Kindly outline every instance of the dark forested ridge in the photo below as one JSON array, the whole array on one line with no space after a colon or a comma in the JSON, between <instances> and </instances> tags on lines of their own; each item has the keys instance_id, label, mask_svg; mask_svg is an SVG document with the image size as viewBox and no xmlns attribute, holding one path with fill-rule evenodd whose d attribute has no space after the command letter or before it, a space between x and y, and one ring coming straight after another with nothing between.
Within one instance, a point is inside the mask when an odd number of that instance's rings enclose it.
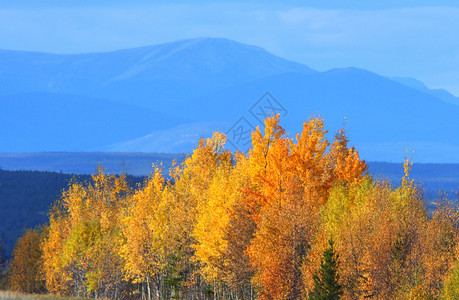
<instances>
[{"instance_id":1,"label":"dark forested ridge","mask_svg":"<svg viewBox=\"0 0 459 300\"><path fill-rule=\"evenodd\" d=\"M7 256L11 253L17 238L22 234L25 229L34 227L38 225L45 224L48 218L48 212L53 202L60 198L63 190L68 187L69 182L73 179L79 182L83 182L90 179L90 175L78 175L44 171L9 171L0 169L0 239L2 239L5 245ZM133 186L137 183L141 182L143 178L128 176L128 182Z\"/></svg>"},{"instance_id":2,"label":"dark forested ridge","mask_svg":"<svg viewBox=\"0 0 459 300\"><path fill-rule=\"evenodd\" d=\"M0 170L0 203L1 207L0 212L0 234L5 243L7 254L11 251L17 237L22 233L23 229L33 227L39 224L44 224L47 219L47 212L54 199L58 199L63 189L67 186L73 175L69 174L63 174L52 172L26 171L10 171Z\"/></svg>"},{"instance_id":3,"label":"dark forested ridge","mask_svg":"<svg viewBox=\"0 0 459 300\"><path fill-rule=\"evenodd\" d=\"M459 192L459 164L428 164L414 163L411 172L411 177L424 188L428 198L435 198L438 194L438 192L442 191L450 194L450 197L454 197L454 194ZM369 172L373 174L376 178L389 180L393 184L397 184L403 175L403 169L402 164L381 162L369 162Z\"/></svg>"},{"instance_id":4,"label":"dark forested ridge","mask_svg":"<svg viewBox=\"0 0 459 300\"><path fill-rule=\"evenodd\" d=\"M0 153L0 169L9 170L27 170L46 171L79 174L94 174L98 165L102 165L110 173L115 174L126 173L135 176L145 176L150 174L154 170L152 164L162 163L165 169L169 168L172 164L173 160L180 161L184 159L185 154L169 153L127 153L105 152L37 152L35 153Z\"/></svg>"}]
</instances>

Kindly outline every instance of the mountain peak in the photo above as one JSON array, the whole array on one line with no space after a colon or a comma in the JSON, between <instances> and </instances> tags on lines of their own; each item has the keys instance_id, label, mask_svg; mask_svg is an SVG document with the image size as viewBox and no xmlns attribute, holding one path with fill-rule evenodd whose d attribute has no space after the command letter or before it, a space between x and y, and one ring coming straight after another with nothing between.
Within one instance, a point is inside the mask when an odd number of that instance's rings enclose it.
<instances>
[{"instance_id":1,"label":"mountain peak","mask_svg":"<svg viewBox=\"0 0 459 300\"><path fill-rule=\"evenodd\" d=\"M126 52L139 53L141 57L139 63L164 61L170 64L173 59L175 64L177 59L181 64L193 64L193 67L198 67L199 64L203 64L211 71L219 71L237 66L245 68L251 68L265 70L271 68L272 73L281 73L294 71L299 72L311 73L315 72L307 66L278 57L259 47L245 44L224 38L201 38L187 39L174 42L139 48L118 51L119 53Z\"/></svg>"},{"instance_id":2,"label":"mountain peak","mask_svg":"<svg viewBox=\"0 0 459 300\"><path fill-rule=\"evenodd\" d=\"M0 52L0 83L3 87L0 96L4 95L25 92L36 92L77 94L100 97L123 102L127 102L157 110L165 109L175 105L180 105L191 99L229 87L271 76L288 73L312 74L317 72L305 65L278 57L259 47L248 45L223 38L215 38L201 37L149 46L99 53L63 55L59 54L33 53L13 51Z\"/></svg>"},{"instance_id":3,"label":"mountain peak","mask_svg":"<svg viewBox=\"0 0 459 300\"><path fill-rule=\"evenodd\" d=\"M223 87L232 85L237 82L254 80L260 78L284 73L293 72L308 74L316 72L305 65L287 60L276 56L259 47L244 44L223 38L195 38L152 46L117 51L112 54L117 56L117 61L124 61L128 60L132 62L125 70L112 78L111 82L141 77L143 81L156 79L160 77L175 80L185 80L196 82L203 78L210 78L218 76L220 82L226 82Z\"/></svg>"}]
</instances>

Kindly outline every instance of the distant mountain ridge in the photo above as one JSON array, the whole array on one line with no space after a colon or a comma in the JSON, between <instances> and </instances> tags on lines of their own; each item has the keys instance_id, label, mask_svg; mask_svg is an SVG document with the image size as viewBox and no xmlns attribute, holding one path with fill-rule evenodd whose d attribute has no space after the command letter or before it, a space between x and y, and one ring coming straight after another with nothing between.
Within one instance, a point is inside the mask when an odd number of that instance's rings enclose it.
<instances>
[{"instance_id":1,"label":"distant mountain ridge","mask_svg":"<svg viewBox=\"0 0 459 300\"><path fill-rule=\"evenodd\" d=\"M197 94L204 93L247 81L286 72L315 73L307 66L277 57L258 47L246 45L224 39L198 38L200 39L185 40L153 46L99 53L65 55L30 52L0 51L0 82L9 83L0 91L0 95L28 92L41 92L75 94L93 97L108 97L112 100L123 101L153 109L158 108L150 103L151 97L155 97L164 101L182 102Z\"/></svg>"},{"instance_id":2,"label":"distant mountain ridge","mask_svg":"<svg viewBox=\"0 0 459 300\"><path fill-rule=\"evenodd\" d=\"M459 105L459 97L457 97L453 95L447 91L443 89L430 89L422 82L418 80L413 78L399 77L390 77L390 79L398 82L409 87L416 89L434 96L449 103Z\"/></svg>"},{"instance_id":3,"label":"distant mountain ridge","mask_svg":"<svg viewBox=\"0 0 459 300\"><path fill-rule=\"evenodd\" d=\"M330 135L345 124L352 143L361 151L363 157L367 160L401 162L405 146L416 151L414 158L421 162L459 162L459 107L456 103L457 98L445 91L429 89L419 82L398 78L387 78L365 70L354 68L345 68L319 72L304 65L275 56L261 48L219 38L199 38L151 46L101 53L67 55L0 50L0 152L69 151L99 151L190 152L200 136L207 136L215 129L225 132L242 116L254 126L261 125L248 111L265 92L269 91L289 111L281 122L291 134L301 129L301 123L313 113L324 117Z\"/></svg>"}]
</instances>

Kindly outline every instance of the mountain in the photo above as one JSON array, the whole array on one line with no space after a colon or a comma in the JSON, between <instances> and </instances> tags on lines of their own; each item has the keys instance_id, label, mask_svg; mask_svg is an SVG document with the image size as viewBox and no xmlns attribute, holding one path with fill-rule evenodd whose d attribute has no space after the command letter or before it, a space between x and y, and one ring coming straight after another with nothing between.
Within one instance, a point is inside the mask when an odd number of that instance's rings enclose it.
<instances>
[{"instance_id":1,"label":"mountain","mask_svg":"<svg viewBox=\"0 0 459 300\"><path fill-rule=\"evenodd\" d=\"M164 130L159 130L136 139L122 142L112 145L102 149L103 151L114 152L140 152L151 153L155 152L166 153L187 153L196 147L197 141L201 138L212 136L212 133L216 131L225 131L231 124L227 122L198 122L194 123L190 123Z\"/></svg>"},{"instance_id":2,"label":"mountain","mask_svg":"<svg viewBox=\"0 0 459 300\"><path fill-rule=\"evenodd\" d=\"M445 102L434 96L406 86L365 70L353 68L345 68L310 74L286 73L272 76L248 82L194 99L177 111L178 115L187 114L193 116L198 120L211 122L218 116L218 120L228 124L219 130L227 132L233 123L243 116L252 123L252 127L262 124L247 111L267 90L284 106L288 113L281 120L284 126L291 132L299 132L303 121L313 114L321 115L325 120L326 126L332 134L345 125L352 144L356 146L366 159L399 162L403 160L406 148L410 151L415 150L414 158L418 161L429 162L459 162L459 125L457 121L459 114L459 106ZM154 151L175 151L171 143L164 143L159 149L156 142L149 143L149 138L136 139L136 147L130 147L129 142L113 147L115 151L136 151L142 142L142 147ZM196 123L196 132L205 130ZM178 129L174 129L176 137Z\"/></svg>"},{"instance_id":3,"label":"mountain","mask_svg":"<svg viewBox=\"0 0 459 300\"><path fill-rule=\"evenodd\" d=\"M200 38L152 46L102 53L65 55L12 51L0 51L0 82L4 88L0 91L0 95L28 92L40 92L74 94L105 98L147 107L154 110L168 110L181 104L196 96L247 81L287 72L313 73L314 71L306 66L277 57L258 47L246 45L224 39Z\"/></svg>"},{"instance_id":4,"label":"mountain","mask_svg":"<svg viewBox=\"0 0 459 300\"><path fill-rule=\"evenodd\" d=\"M398 82L407 86L418 90L423 92L434 96L440 99L453 104L459 105L459 97L457 97L453 95L447 91L443 89L430 89L422 82L414 78L404 77L391 77L390 79Z\"/></svg>"},{"instance_id":5,"label":"mountain","mask_svg":"<svg viewBox=\"0 0 459 300\"><path fill-rule=\"evenodd\" d=\"M459 162L459 109L454 96L446 92L429 89L418 81L396 78L387 78L363 69L346 68L317 72L304 65L277 57L258 47L246 45L225 39L199 38L153 46L102 53L64 55L0 50L0 124L0 151L9 152L40 151L106 151L189 152L201 136L209 136L214 129L229 133L238 120L248 124L250 129L262 124L254 111L266 110L271 102L283 106L281 122L292 134L301 129L301 123L313 114L323 116L331 135L340 127L345 126L353 144L359 149L365 159L399 162L403 159L405 148L415 150L414 159L420 162Z\"/></svg>"},{"instance_id":6,"label":"mountain","mask_svg":"<svg viewBox=\"0 0 459 300\"><path fill-rule=\"evenodd\" d=\"M108 144L115 143L120 140L143 136L153 130L162 129L175 125L179 122L176 118L168 117L159 112L155 112L148 109L113 101L88 97L62 94L38 93L25 93L0 96L0 152L25 152L48 151L85 151L98 149Z\"/></svg>"}]
</instances>

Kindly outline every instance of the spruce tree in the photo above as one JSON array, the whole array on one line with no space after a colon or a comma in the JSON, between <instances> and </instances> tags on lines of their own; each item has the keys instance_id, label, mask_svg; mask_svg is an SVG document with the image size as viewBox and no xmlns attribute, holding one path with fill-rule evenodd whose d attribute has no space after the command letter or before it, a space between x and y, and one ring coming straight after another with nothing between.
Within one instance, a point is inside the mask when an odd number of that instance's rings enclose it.
<instances>
[{"instance_id":1,"label":"spruce tree","mask_svg":"<svg viewBox=\"0 0 459 300\"><path fill-rule=\"evenodd\" d=\"M338 283L339 279L338 268L338 261L339 255L335 252L333 247L334 243L332 238L330 238L329 243L329 247L324 251L320 267L313 276L314 284L313 290L310 292L309 299L326 300L332 300L339 299L342 293L342 286Z\"/></svg>"},{"instance_id":2,"label":"spruce tree","mask_svg":"<svg viewBox=\"0 0 459 300\"><path fill-rule=\"evenodd\" d=\"M2 290L6 289L6 272L7 262L5 252L5 248L3 247L3 243L1 237L0 240L0 290Z\"/></svg>"}]
</instances>

